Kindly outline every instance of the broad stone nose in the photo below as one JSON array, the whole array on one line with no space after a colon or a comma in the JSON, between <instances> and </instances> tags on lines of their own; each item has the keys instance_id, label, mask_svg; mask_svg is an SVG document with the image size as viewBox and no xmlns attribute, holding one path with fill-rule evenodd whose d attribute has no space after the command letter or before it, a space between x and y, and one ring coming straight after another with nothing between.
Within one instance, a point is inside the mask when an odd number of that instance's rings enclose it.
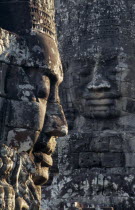
<instances>
[{"instance_id":1,"label":"broad stone nose","mask_svg":"<svg viewBox=\"0 0 135 210\"><path fill-rule=\"evenodd\" d=\"M46 115L45 119L44 128L43 127L44 133L45 133L49 136L53 136L60 137L67 135L68 131L68 127L67 123L62 107L59 103L50 103L48 102Z\"/></svg>"},{"instance_id":2,"label":"broad stone nose","mask_svg":"<svg viewBox=\"0 0 135 210\"><path fill-rule=\"evenodd\" d=\"M106 79L104 75L104 71L108 71L108 69L105 69L103 64L101 64L101 54L97 54L96 58L96 62L93 70L93 75L92 79L87 85L87 89L92 90L108 89L112 88L111 87L111 86L110 82Z\"/></svg>"},{"instance_id":3,"label":"broad stone nose","mask_svg":"<svg viewBox=\"0 0 135 210\"><path fill-rule=\"evenodd\" d=\"M92 90L109 89L111 88L111 86L109 80L108 82L105 78L104 79L102 75L98 74L96 74L96 76L95 74L92 80L92 81L87 84L87 89Z\"/></svg>"}]
</instances>

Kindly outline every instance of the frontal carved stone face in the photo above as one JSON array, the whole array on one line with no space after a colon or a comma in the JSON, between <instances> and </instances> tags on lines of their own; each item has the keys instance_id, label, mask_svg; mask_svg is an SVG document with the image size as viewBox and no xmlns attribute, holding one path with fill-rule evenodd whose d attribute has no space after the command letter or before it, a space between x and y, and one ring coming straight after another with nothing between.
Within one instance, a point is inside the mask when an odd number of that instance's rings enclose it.
<instances>
[{"instance_id":1,"label":"frontal carved stone face","mask_svg":"<svg viewBox=\"0 0 135 210\"><path fill-rule=\"evenodd\" d=\"M84 2L80 4L76 2L74 5L75 9L70 5L66 5L70 12L70 16L74 15L74 18L70 20L66 19L66 23L62 25L62 34L59 39L63 51L65 62L65 71L69 78L69 82L68 88L70 88L70 95L68 100L71 104L69 105L72 109L72 101L79 114L89 118L104 118L117 117L127 113L122 112L134 112L126 104L126 97L135 91L129 91L130 89L134 90L134 82L129 83L129 78L133 81L131 77L131 72L134 73L134 47L135 43L134 38L134 8L132 0L129 8L126 1L122 1L122 7L120 2L113 1L95 0L88 3ZM68 27L71 27L72 31L71 33ZM60 21L59 16L58 19Z\"/></svg>"},{"instance_id":2,"label":"frontal carved stone face","mask_svg":"<svg viewBox=\"0 0 135 210\"><path fill-rule=\"evenodd\" d=\"M73 103L77 110L78 110L79 114L89 118L101 118L116 117L127 114L131 110L126 110L127 105L128 101L127 99L128 95L128 91L134 83L131 77L131 72L134 73L134 63L133 52L125 47L119 49L110 45L106 40L106 45L101 47L100 45L95 48L99 50L94 51L90 56L83 59L77 60L73 60L69 66L68 72L70 80L70 92ZM129 81L131 81L130 88L129 85ZM88 46L91 48L93 46Z\"/></svg>"}]
</instances>

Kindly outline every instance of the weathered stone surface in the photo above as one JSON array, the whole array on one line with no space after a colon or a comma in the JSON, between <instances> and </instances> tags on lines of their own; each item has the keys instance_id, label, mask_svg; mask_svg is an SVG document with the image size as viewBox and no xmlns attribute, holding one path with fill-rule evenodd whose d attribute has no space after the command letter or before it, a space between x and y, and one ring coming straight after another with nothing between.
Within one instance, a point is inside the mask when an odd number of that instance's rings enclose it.
<instances>
[{"instance_id":1,"label":"weathered stone surface","mask_svg":"<svg viewBox=\"0 0 135 210\"><path fill-rule=\"evenodd\" d=\"M63 71L60 57L58 49L57 38L54 19L55 17L54 0L40 0L36 1L32 0L24 1L4 0L0 2L0 210L39 210L41 199L41 185L47 182L49 175L49 169L53 164L52 154L55 150L57 137L65 136L68 131L66 119L60 102L59 93L59 86L63 79Z\"/></svg>"},{"instance_id":2,"label":"weathered stone surface","mask_svg":"<svg viewBox=\"0 0 135 210\"><path fill-rule=\"evenodd\" d=\"M16 204L16 209L39 209L40 194L36 186L45 183L48 178L48 171L53 162L51 157L56 145L55 137L62 136L58 140L58 157L55 161L55 167L51 170L55 175L44 189L42 209L49 209L71 210L76 208L87 209L105 209L112 208L116 210L131 210L135 208L134 190L135 156L135 83L134 75L135 65L135 5L133 0L124 0L118 1L114 0L74 1L55 0L58 35L58 40L61 53L65 76L65 80L61 90L62 103L68 120L70 131L68 137L63 137L67 132L67 126L63 111L60 104L58 87L63 79L63 73L57 44L54 20L54 1L15 1L17 2L7 0L0 3L0 102L0 138L2 143L1 152L5 144L12 147L15 159L13 163L15 168L15 175L19 173L19 188L16 190L16 179L11 183L10 176L5 177L6 189L1 183L1 196L8 189L8 195L12 191L12 201L5 203L4 198L2 204L4 209L14 209ZM7 159L1 155L1 170L1 174L12 172L11 157ZM35 193L30 201L30 190ZM17 161L18 157L22 160L22 165ZM23 189L25 185L26 195L24 196ZM9 160L10 164L2 165ZM36 172L31 171L32 168L36 168ZM29 177L33 174L33 180Z\"/></svg>"},{"instance_id":3,"label":"weathered stone surface","mask_svg":"<svg viewBox=\"0 0 135 210\"><path fill-rule=\"evenodd\" d=\"M70 0L67 2L63 0L56 0L56 16L58 32L58 39L64 70L65 79L60 92L64 109L69 125L69 136L63 138L63 143L58 139L58 163L59 173L53 180L51 185L44 189L44 193L48 195L43 202L44 206L49 209L60 209L67 210L75 208L75 202L81 209L85 208L102 209L109 207L115 210L131 210L135 208L134 193L134 188L135 160L134 156L135 142L135 118L134 114L135 86L134 78L135 72L135 62L134 58L135 52L135 26L135 6L134 1L97 0L93 1ZM81 183L76 186L76 179ZM51 200L55 197L55 201ZM82 184L83 182L88 184Z\"/></svg>"},{"instance_id":4,"label":"weathered stone surface","mask_svg":"<svg viewBox=\"0 0 135 210\"><path fill-rule=\"evenodd\" d=\"M22 128L26 128L33 129L37 131L42 129L44 123L44 119L46 111L46 109L44 108L46 105L46 101L44 102L39 103L37 102L29 102L10 100L8 104L9 104L8 108L8 116L6 124L7 125L10 127ZM31 120L32 119L34 120Z\"/></svg>"}]
</instances>

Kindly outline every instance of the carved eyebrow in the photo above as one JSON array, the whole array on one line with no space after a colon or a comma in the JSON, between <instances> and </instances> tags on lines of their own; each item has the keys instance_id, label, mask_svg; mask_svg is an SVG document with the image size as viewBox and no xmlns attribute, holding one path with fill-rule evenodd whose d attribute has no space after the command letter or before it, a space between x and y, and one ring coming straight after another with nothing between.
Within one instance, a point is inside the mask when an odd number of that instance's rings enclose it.
<instances>
[{"instance_id":1,"label":"carved eyebrow","mask_svg":"<svg viewBox=\"0 0 135 210\"><path fill-rule=\"evenodd\" d=\"M54 82L57 82L59 79L57 75L52 73L52 71L51 70L46 68L47 69L41 69L42 74L46 76L51 80Z\"/></svg>"}]
</instances>

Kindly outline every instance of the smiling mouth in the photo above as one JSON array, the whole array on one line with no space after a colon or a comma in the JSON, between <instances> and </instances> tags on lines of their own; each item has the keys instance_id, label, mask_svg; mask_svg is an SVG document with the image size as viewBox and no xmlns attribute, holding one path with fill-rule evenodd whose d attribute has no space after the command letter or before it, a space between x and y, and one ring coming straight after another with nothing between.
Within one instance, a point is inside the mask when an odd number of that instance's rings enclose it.
<instances>
[{"instance_id":1,"label":"smiling mouth","mask_svg":"<svg viewBox=\"0 0 135 210\"><path fill-rule=\"evenodd\" d=\"M85 101L83 101L82 111L84 116L87 118L105 118L112 117L110 118L117 117L121 114L120 113L117 106L117 97L105 97L99 98L94 97L92 98L85 99Z\"/></svg>"},{"instance_id":2,"label":"smiling mouth","mask_svg":"<svg viewBox=\"0 0 135 210\"><path fill-rule=\"evenodd\" d=\"M103 107L110 106L114 105L114 101L115 103L114 99L90 99L92 100L87 100L86 103L87 106L90 106L94 108L98 106L100 107L101 105Z\"/></svg>"},{"instance_id":3,"label":"smiling mouth","mask_svg":"<svg viewBox=\"0 0 135 210\"><path fill-rule=\"evenodd\" d=\"M33 177L34 183L37 185L41 185L45 184L48 180L49 176L49 169L53 164L53 160L51 156L52 155L45 154L47 153L37 152L39 153L34 153L36 169L36 173Z\"/></svg>"},{"instance_id":4,"label":"smiling mouth","mask_svg":"<svg viewBox=\"0 0 135 210\"><path fill-rule=\"evenodd\" d=\"M33 156L36 167L36 170L37 172L35 176L33 176L34 183L37 185L42 185L47 182L47 181L49 177L49 169L53 164L53 162L52 155L55 149L56 145L56 137L53 136L47 139L47 137L44 142L39 142L37 146L36 144L36 149L37 150L33 151Z\"/></svg>"}]
</instances>

